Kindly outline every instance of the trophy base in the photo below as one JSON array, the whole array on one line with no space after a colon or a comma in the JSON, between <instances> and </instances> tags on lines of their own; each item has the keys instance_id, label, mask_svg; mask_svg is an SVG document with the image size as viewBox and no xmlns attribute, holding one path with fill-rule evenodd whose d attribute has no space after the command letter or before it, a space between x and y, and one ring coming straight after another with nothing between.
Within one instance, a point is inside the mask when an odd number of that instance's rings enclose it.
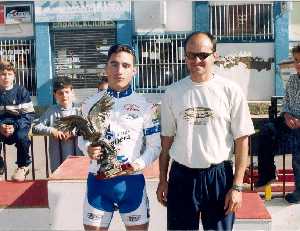
<instances>
[{"instance_id":1,"label":"trophy base","mask_svg":"<svg viewBox=\"0 0 300 231\"><path fill-rule=\"evenodd\" d=\"M125 163L127 164L122 164L119 166L115 168L108 169L104 169L100 168L98 172L97 171L96 179L102 180L104 179L108 179L119 176L126 175L127 175L134 172L133 169L132 165L129 163Z\"/></svg>"}]
</instances>

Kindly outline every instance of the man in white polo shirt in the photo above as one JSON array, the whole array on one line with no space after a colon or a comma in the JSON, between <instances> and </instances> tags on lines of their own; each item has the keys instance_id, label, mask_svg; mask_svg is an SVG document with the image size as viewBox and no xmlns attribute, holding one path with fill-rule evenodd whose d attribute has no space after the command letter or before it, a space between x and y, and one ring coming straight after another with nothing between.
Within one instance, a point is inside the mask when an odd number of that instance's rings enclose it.
<instances>
[{"instance_id":1,"label":"man in white polo shirt","mask_svg":"<svg viewBox=\"0 0 300 231\"><path fill-rule=\"evenodd\" d=\"M167 206L167 222L168 230L199 230L199 217L200 211L204 230L232 230L234 219L234 212L241 206L242 200L243 177L247 163L248 147L248 136L255 132L251 120L247 102L240 88L232 82L213 73L213 65L217 56L215 39L211 34L204 32L195 32L188 36L185 42L185 52L187 66L191 75L169 87L162 99L161 118L162 150L160 156L160 180L157 192L157 198L162 204ZM233 172L231 157L235 146L235 174ZM167 175L170 157L173 160L168 179Z\"/></svg>"}]
</instances>

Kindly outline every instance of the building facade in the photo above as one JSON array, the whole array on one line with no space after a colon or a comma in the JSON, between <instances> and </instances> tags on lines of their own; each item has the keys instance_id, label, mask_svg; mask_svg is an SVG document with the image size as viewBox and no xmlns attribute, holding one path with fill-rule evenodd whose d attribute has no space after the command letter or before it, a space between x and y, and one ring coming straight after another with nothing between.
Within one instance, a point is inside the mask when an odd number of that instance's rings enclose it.
<instances>
[{"instance_id":1,"label":"building facade","mask_svg":"<svg viewBox=\"0 0 300 231\"><path fill-rule=\"evenodd\" d=\"M33 2L24 2L17 4L13 2L9 1L4 3L6 4L0 2L0 58L5 60L9 60L14 63L17 71L16 83L26 86L33 96L35 97L37 88L36 84L35 55L35 51L34 18L34 9Z\"/></svg>"},{"instance_id":2,"label":"building facade","mask_svg":"<svg viewBox=\"0 0 300 231\"><path fill-rule=\"evenodd\" d=\"M55 1L38 0L26 2L7 1L0 4L0 55L5 58L12 59L9 55L12 51L3 45L16 39L30 41L30 47L23 45L22 52L15 50L13 55L27 53L33 54L31 64L27 69L32 68L34 77L24 78L31 81L28 87L33 89L31 94L37 98L36 103L41 106L53 103L52 94L52 80L57 77L68 76L72 78L75 88L75 93L78 101L95 92L97 79L102 75L109 46L115 43L125 43L133 46L136 51L138 72L133 82L133 87L139 92L154 100L159 102L160 96L168 85L185 77L188 73L186 69L183 42L187 34L193 31L209 31L216 36L218 41L217 50L220 56L215 66L215 72L238 83L244 91L249 101L262 101L269 100L272 95L283 95L283 86L278 63L289 56L289 36L291 29L289 22L293 18L293 25L297 25L297 15L291 16L297 7L292 7L288 2L268 1L195 1L163 0L159 1L101 0L59 0ZM26 29L19 30L27 33L16 33L16 25Z\"/></svg>"}]
</instances>

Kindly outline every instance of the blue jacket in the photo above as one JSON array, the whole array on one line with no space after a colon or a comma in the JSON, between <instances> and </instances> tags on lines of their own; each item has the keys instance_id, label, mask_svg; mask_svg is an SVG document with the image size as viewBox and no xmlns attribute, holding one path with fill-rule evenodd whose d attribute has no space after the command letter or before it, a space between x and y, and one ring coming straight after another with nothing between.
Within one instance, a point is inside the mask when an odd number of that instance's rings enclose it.
<instances>
[{"instance_id":1,"label":"blue jacket","mask_svg":"<svg viewBox=\"0 0 300 231\"><path fill-rule=\"evenodd\" d=\"M12 89L8 90L0 90L0 124L10 124L14 125L15 129L29 129L34 118L34 110L30 95L26 88L22 86L14 85Z\"/></svg>"}]
</instances>

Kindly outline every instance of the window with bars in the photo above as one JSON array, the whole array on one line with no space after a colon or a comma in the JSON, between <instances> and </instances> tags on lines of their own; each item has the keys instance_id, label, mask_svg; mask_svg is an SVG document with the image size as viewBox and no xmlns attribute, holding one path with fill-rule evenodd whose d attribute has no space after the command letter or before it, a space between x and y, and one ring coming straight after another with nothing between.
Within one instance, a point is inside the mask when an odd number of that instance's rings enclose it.
<instances>
[{"instance_id":1,"label":"window with bars","mask_svg":"<svg viewBox=\"0 0 300 231\"><path fill-rule=\"evenodd\" d=\"M185 62L183 43L186 37L186 34L171 34L169 35L163 34L161 35L151 35L153 36L138 35L135 40L137 51L137 76L134 83L137 92L150 93L160 93L165 91L165 87L185 77L187 73Z\"/></svg>"},{"instance_id":2,"label":"window with bars","mask_svg":"<svg viewBox=\"0 0 300 231\"><path fill-rule=\"evenodd\" d=\"M210 32L215 35L218 41L235 41L233 40L242 41L272 41L274 37L273 10L273 3L258 3L256 4L250 3L230 4L210 3Z\"/></svg>"},{"instance_id":3,"label":"window with bars","mask_svg":"<svg viewBox=\"0 0 300 231\"><path fill-rule=\"evenodd\" d=\"M36 83L35 57L35 47L34 40L30 39L26 40L20 40L0 40L0 59L6 60L12 62L17 72L15 82L19 85L25 86L30 92L32 96L36 96L36 92L37 88Z\"/></svg>"}]
</instances>

